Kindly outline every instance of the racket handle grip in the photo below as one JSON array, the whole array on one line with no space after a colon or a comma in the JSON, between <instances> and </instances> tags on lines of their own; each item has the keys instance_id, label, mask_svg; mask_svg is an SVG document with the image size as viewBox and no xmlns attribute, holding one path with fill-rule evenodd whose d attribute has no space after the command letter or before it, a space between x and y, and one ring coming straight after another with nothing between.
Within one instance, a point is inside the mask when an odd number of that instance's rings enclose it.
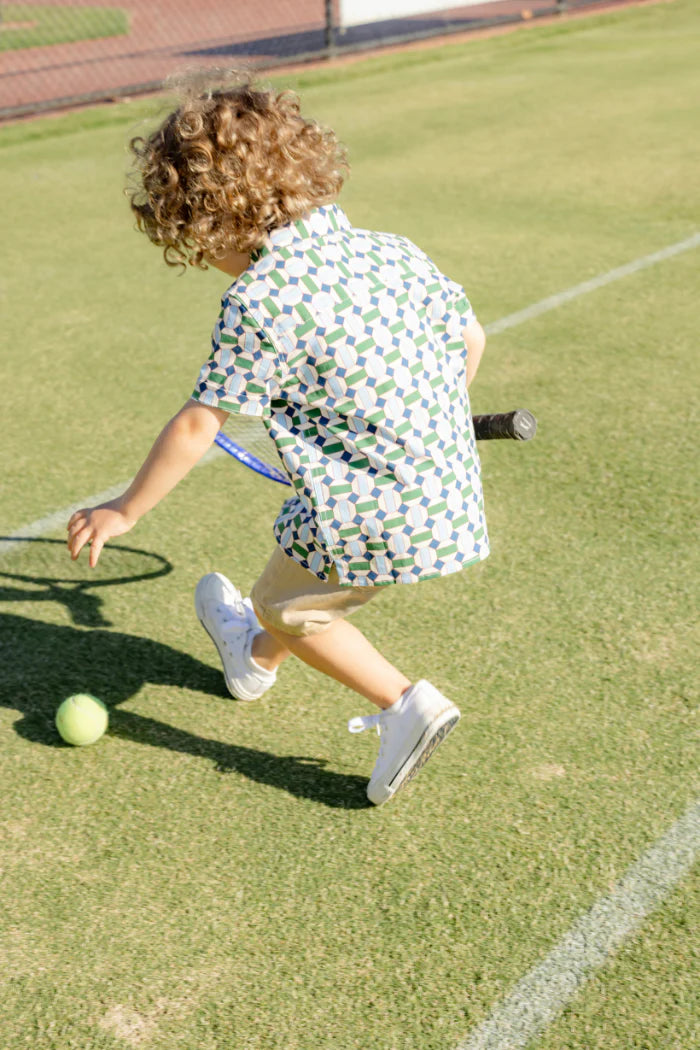
<instances>
[{"instance_id":1,"label":"racket handle grip","mask_svg":"<svg viewBox=\"0 0 700 1050\"><path fill-rule=\"evenodd\" d=\"M535 436L537 425L534 415L526 409L520 409L505 413L478 415L473 417L476 440L509 439L524 441L529 440Z\"/></svg>"}]
</instances>

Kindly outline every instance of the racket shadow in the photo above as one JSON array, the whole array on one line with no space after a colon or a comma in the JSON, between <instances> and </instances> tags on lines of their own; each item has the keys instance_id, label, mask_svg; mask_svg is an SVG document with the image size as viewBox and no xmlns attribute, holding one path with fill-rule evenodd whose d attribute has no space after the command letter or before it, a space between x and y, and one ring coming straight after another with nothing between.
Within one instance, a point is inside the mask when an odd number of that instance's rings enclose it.
<instances>
[{"instance_id":1,"label":"racket shadow","mask_svg":"<svg viewBox=\"0 0 700 1050\"><path fill-rule=\"evenodd\" d=\"M332 808L356 809L368 808L365 778L327 770L325 760L292 755L281 755L207 739L152 718L118 708L149 683L229 698L221 671L165 644L147 638L101 629L86 630L67 625L56 625L9 613L0 615L0 644L5 655L0 705L19 712L20 717L13 727L19 736L35 744L58 748L65 747L55 730L55 711L62 698L77 692L88 692L100 697L110 709L110 735L152 746L208 759L223 773L234 773ZM233 700L231 718L235 717L235 704Z\"/></svg>"},{"instance_id":2,"label":"racket shadow","mask_svg":"<svg viewBox=\"0 0 700 1050\"><path fill-rule=\"evenodd\" d=\"M44 571L26 572L10 572L0 564L0 602L24 602L28 601L58 603L66 608L75 624L87 627L111 627L111 622L103 615L104 599L97 592L105 588L149 582L172 573L175 566L160 554L123 545L113 544L108 553L118 570L124 557L137 559L141 571L127 573L116 571L106 578L82 566L72 565L66 558L66 544L64 540L30 537L0 537L0 545L18 552L27 547L44 561ZM74 570L72 577L64 574L70 569Z\"/></svg>"}]
</instances>

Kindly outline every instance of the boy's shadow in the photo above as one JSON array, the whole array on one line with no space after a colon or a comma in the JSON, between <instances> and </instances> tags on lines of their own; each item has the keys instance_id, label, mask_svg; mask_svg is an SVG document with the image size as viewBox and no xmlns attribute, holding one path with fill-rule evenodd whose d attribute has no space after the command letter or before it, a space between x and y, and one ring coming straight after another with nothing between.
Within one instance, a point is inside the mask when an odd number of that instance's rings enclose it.
<instances>
[{"instance_id":1,"label":"boy's shadow","mask_svg":"<svg viewBox=\"0 0 700 1050\"><path fill-rule=\"evenodd\" d=\"M325 768L325 760L292 755L278 756L262 751L206 739L130 711L119 711L117 706L137 693L146 682L228 697L221 672L192 657L154 640L95 627L91 630L56 625L13 614L1 614L0 619L0 650L4 656L0 704L23 714L14 727L22 737L47 746L63 746L54 726L55 710L62 699L74 693L88 692L100 697L110 708L110 734L150 745L209 758L221 772L233 772L331 807L351 809L368 807L365 778L337 773ZM3 598L46 601L46 591L14 588L11 598L6 589ZM84 595L78 588L78 623L85 621ZM25 575L22 582L40 582ZM60 600L70 606L64 593Z\"/></svg>"}]
</instances>

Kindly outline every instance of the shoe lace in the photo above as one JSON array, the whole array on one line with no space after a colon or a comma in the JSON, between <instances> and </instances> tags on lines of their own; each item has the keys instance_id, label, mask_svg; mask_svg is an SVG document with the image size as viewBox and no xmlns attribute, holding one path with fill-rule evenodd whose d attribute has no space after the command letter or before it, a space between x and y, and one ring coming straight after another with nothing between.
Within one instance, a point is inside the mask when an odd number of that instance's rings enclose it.
<instances>
[{"instance_id":1,"label":"shoe lace","mask_svg":"<svg viewBox=\"0 0 700 1050\"><path fill-rule=\"evenodd\" d=\"M366 730L375 727L378 735L381 735L382 718L381 714L369 716L358 716L352 719L348 723L348 730L352 733L360 733Z\"/></svg>"},{"instance_id":2,"label":"shoe lace","mask_svg":"<svg viewBox=\"0 0 700 1050\"><path fill-rule=\"evenodd\" d=\"M354 734L363 732L368 729L376 728L377 735L380 737L380 756L382 755L388 734L387 724L383 712L378 714L369 716L358 716L352 719L348 723L348 731Z\"/></svg>"},{"instance_id":3,"label":"shoe lace","mask_svg":"<svg viewBox=\"0 0 700 1050\"><path fill-rule=\"evenodd\" d=\"M257 619L251 605L245 600L237 606L223 604L217 605L217 612L220 616L219 631L223 641L228 646L228 640L230 636L237 636L244 632L247 645L251 636L260 630Z\"/></svg>"}]
</instances>

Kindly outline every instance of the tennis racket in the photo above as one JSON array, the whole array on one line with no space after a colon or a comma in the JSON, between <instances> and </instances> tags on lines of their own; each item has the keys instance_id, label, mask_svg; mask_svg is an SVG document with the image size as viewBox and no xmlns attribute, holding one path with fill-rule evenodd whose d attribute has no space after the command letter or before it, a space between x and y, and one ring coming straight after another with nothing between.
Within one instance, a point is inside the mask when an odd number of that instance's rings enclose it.
<instances>
[{"instance_id":1,"label":"tennis racket","mask_svg":"<svg viewBox=\"0 0 700 1050\"><path fill-rule=\"evenodd\" d=\"M276 448L260 418L236 414L230 423L235 439L221 429L215 439L216 444L239 462L267 479L286 485L291 485L288 475L274 462L279 459ZM518 409L511 412L473 416L476 440L508 439L526 442L535 436L537 426L535 417L528 410Z\"/></svg>"}]
</instances>

